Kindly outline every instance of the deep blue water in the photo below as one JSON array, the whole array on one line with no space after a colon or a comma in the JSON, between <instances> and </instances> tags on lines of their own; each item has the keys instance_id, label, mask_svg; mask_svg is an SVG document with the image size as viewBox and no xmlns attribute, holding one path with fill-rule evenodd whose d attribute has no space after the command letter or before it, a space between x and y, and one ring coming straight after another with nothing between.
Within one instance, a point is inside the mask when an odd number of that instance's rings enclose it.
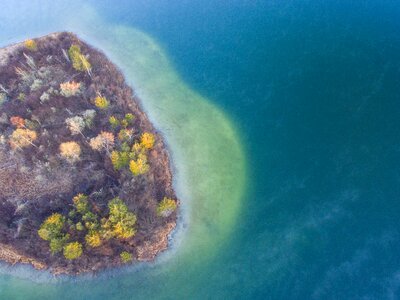
<instances>
[{"instance_id":1,"label":"deep blue water","mask_svg":"<svg viewBox=\"0 0 400 300\"><path fill-rule=\"evenodd\" d=\"M225 111L237 127L246 152L249 181L236 226L222 250L192 277L185 279L185 272L170 275L181 279L182 289L186 291L186 299L400 299L400 5L398 1L185 1L144 0L138 1L96 1L91 2L107 22L136 27L156 38L165 49L176 70L189 85ZM168 282L137 282L138 298L150 298L154 296L150 289L160 297L169 289ZM117 299L119 290L103 294ZM174 291L169 291L165 297L171 299ZM94 294L93 299L102 299L101 294Z\"/></svg>"}]
</instances>

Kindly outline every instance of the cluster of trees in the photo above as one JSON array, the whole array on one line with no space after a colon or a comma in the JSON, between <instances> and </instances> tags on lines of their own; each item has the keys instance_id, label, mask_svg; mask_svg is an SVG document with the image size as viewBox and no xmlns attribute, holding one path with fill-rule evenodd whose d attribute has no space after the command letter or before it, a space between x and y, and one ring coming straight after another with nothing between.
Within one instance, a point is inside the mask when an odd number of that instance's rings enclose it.
<instances>
[{"instance_id":1,"label":"cluster of trees","mask_svg":"<svg viewBox=\"0 0 400 300\"><path fill-rule=\"evenodd\" d=\"M64 232L65 222L65 217L58 213L54 213L45 220L40 227L38 231L38 235L44 240L49 242L49 246L52 254L55 254L60 252L69 245L68 241L70 238L70 234ZM69 252L69 249L67 248L66 252Z\"/></svg>"},{"instance_id":2,"label":"cluster of trees","mask_svg":"<svg viewBox=\"0 0 400 300\"><path fill-rule=\"evenodd\" d=\"M49 242L50 250L52 254L63 252L64 257L69 260L77 259L83 254L84 246L80 241L80 236L84 236L84 242L88 248L95 248L101 246L103 242L112 239L125 240L133 237L136 233L136 224L137 218L135 214L129 210L127 206L123 200L117 197L109 201L108 206L108 214L104 217L100 214L94 212L88 196L82 194L78 194L72 199L73 207L69 212L67 218L59 213L54 213L47 218L41 225L38 231L38 235L44 240ZM168 217L172 212L176 210L177 205L175 200L165 197L159 204L157 208L157 214L162 217ZM122 252L120 256L122 262L126 263L132 260L132 255L127 252Z\"/></svg>"},{"instance_id":3,"label":"cluster of trees","mask_svg":"<svg viewBox=\"0 0 400 300\"><path fill-rule=\"evenodd\" d=\"M132 113L127 113L121 118L113 115L109 117L109 122L112 132L103 131L96 136L90 139L89 144L92 149L96 151L105 151L110 158L115 170L129 169L132 174L136 176L144 174L148 172L150 168L148 161L148 151L153 148L155 141L155 137L152 133L146 132L142 134L139 140L133 142L134 132L133 126L135 117ZM11 121L17 128L10 138L10 143L13 149L27 147L31 145L36 146L32 143L37 139L37 135L36 131L25 127L24 119L15 116ZM68 51L68 55L64 50L64 54L71 63L73 68L78 71L87 71L90 76L91 65L86 56L82 54L79 45L72 44ZM76 135L80 134L85 137L83 132L85 128L90 127L89 120L92 124L96 112L93 110L90 121L86 116L78 115L67 118L65 121L72 135ZM81 145L76 141L67 141L59 145L60 155L70 163L74 163L78 161L82 152ZM71 97L76 95L81 92L82 86L81 82L69 81L60 84L60 94L65 97ZM109 108L110 103L106 97L99 94L91 101L99 110L105 110ZM34 40L27 40L24 45L29 49L34 50L37 46Z\"/></svg>"},{"instance_id":4,"label":"cluster of trees","mask_svg":"<svg viewBox=\"0 0 400 300\"><path fill-rule=\"evenodd\" d=\"M88 197L83 194L78 194L72 199L73 207L69 212L67 218L59 213L55 213L49 216L41 225L38 231L38 235L44 240L49 242L50 250L52 254L63 252L65 258L70 260L78 258L82 255L84 247L80 237L84 237L84 242L88 248L93 248L101 246L104 241L112 239L125 240L133 237L136 233L135 227L137 219L135 214L129 210L127 206L123 200L117 197L109 201L108 206L108 213L105 217L98 213L95 213ZM128 255L124 254L125 259Z\"/></svg>"},{"instance_id":5,"label":"cluster of trees","mask_svg":"<svg viewBox=\"0 0 400 300\"><path fill-rule=\"evenodd\" d=\"M111 156L111 160L115 170L120 170L128 166L132 174L136 176L147 173L149 169L149 167L147 155L147 151L153 148L155 142L155 138L153 134L146 132L141 135L140 140L134 142L128 139L122 139L120 138L121 132L124 132L128 129L121 129L119 136L121 143L118 150L112 151Z\"/></svg>"},{"instance_id":6,"label":"cluster of trees","mask_svg":"<svg viewBox=\"0 0 400 300\"><path fill-rule=\"evenodd\" d=\"M49 243L49 247L52 254L62 253L66 259L71 260L77 259L84 253L85 249L100 247L104 242L112 239L123 240L135 237L137 216L129 210L125 202L117 197L108 202L107 211L96 208L87 195L79 194L72 198L72 205L67 215L53 213L45 219L38 230L39 237ZM147 173L150 168L148 160L149 151L154 148L156 140L155 135L149 132L144 132L139 136L134 128L135 116L129 112L121 117L113 115L109 117L109 128L90 139L84 135L85 128L92 128L96 114L95 109L89 109L66 119L65 123L72 136L81 134L87 142L80 144L76 141L69 141L59 144L59 152L62 158L72 163L79 161L84 143L88 143L92 150L106 153L110 158L115 170L126 170L136 176ZM38 137L40 123L14 116L9 119L14 130L9 137L9 142L12 149L20 149L31 146L37 147L34 143ZM67 52L63 50L67 60L69 60L76 71L86 72L91 76L92 67L87 57L81 53L80 45L72 45ZM80 82L68 81L60 84L60 93L56 92L64 97L72 97L84 92L84 86ZM166 197L158 204L156 214L161 217L168 217L176 210L177 204L175 200ZM110 101L104 96L99 94L90 100L97 109L98 113L109 116ZM126 263L132 260L132 254L125 251L119 254L121 261ZM31 51L36 51L38 46L34 40L29 40L24 43L26 48ZM18 97L22 102L25 98L25 94L21 93Z\"/></svg>"},{"instance_id":7,"label":"cluster of trees","mask_svg":"<svg viewBox=\"0 0 400 300\"><path fill-rule=\"evenodd\" d=\"M110 116L109 121L109 122L113 129L115 129L119 126L121 126L123 128L127 128L128 126L133 124L133 122L135 119L134 115L132 113L129 113L125 114L124 118L120 119L115 116Z\"/></svg>"},{"instance_id":8,"label":"cluster of trees","mask_svg":"<svg viewBox=\"0 0 400 300\"><path fill-rule=\"evenodd\" d=\"M10 124L16 128L12 133L9 138L9 142L12 149L20 149L25 148L31 146L35 146L33 142L37 139L37 134L35 130L33 122L29 120L26 120L19 116L12 116L10 119Z\"/></svg>"}]
</instances>

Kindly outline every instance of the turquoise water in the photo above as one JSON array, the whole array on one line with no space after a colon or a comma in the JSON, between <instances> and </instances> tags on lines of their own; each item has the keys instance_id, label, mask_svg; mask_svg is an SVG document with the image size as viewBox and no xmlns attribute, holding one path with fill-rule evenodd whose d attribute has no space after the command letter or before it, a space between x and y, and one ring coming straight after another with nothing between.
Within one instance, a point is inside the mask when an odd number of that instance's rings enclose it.
<instances>
[{"instance_id":1,"label":"turquoise water","mask_svg":"<svg viewBox=\"0 0 400 300\"><path fill-rule=\"evenodd\" d=\"M0 1L0 44L4 45L32 36L65 29L72 30L88 41L104 50L122 69L143 100L144 107L156 125L164 134L171 150L176 177L175 185L183 203L180 226L173 237L172 249L163 254L155 263L106 272L96 277L54 278L26 267L0 267L0 299L400 299L399 155L400 151L400 3L392 1L185 1L144 0L130 1L67 1L37 1Z\"/></svg>"}]
</instances>

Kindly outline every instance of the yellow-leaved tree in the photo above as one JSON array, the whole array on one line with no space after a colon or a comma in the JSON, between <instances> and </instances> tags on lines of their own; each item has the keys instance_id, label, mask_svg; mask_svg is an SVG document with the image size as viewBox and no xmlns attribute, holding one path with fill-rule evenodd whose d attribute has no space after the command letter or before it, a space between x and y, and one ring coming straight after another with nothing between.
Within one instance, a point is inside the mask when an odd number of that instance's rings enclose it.
<instances>
[{"instance_id":1,"label":"yellow-leaved tree","mask_svg":"<svg viewBox=\"0 0 400 300\"><path fill-rule=\"evenodd\" d=\"M139 154L137 159L135 160L131 160L129 165L130 167L130 171L131 171L133 175L138 176L136 175L141 175L147 173L149 170L149 164L147 163L147 159L145 155L143 154Z\"/></svg>"},{"instance_id":2,"label":"yellow-leaved tree","mask_svg":"<svg viewBox=\"0 0 400 300\"><path fill-rule=\"evenodd\" d=\"M72 142L67 142L60 144L60 148L59 146L61 156L71 163L78 161L80 157L81 151L80 145L78 143L71 141Z\"/></svg>"},{"instance_id":3,"label":"yellow-leaved tree","mask_svg":"<svg viewBox=\"0 0 400 300\"><path fill-rule=\"evenodd\" d=\"M35 131L29 129L17 128L12 134L9 142L12 149L20 148L24 148L32 145L35 146L33 143L37 138L37 135Z\"/></svg>"},{"instance_id":4,"label":"yellow-leaved tree","mask_svg":"<svg viewBox=\"0 0 400 300\"><path fill-rule=\"evenodd\" d=\"M145 149L149 149L148 150L153 148L155 141L155 137L152 133L146 132L141 135L141 144Z\"/></svg>"},{"instance_id":5,"label":"yellow-leaved tree","mask_svg":"<svg viewBox=\"0 0 400 300\"><path fill-rule=\"evenodd\" d=\"M72 44L68 51L69 57L72 63L74 69L78 71L87 71L90 76L91 69L91 65L87 59L81 52L79 45L73 45Z\"/></svg>"},{"instance_id":6,"label":"yellow-leaved tree","mask_svg":"<svg viewBox=\"0 0 400 300\"><path fill-rule=\"evenodd\" d=\"M126 204L120 198L116 197L110 201L108 205L109 211L109 215L107 219L103 220L102 228L103 232L103 236L107 239L112 238L122 239L126 239L130 238L134 236L136 232L135 224L137 219L135 214L129 210Z\"/></svg>"},{"instance_id":7,"label":"yellow-leaved tree","mask_svg":"<svg viewBox=\"0 0 400 300\"><path fill-rule=\"evenodd\" d=\"M73 260L78 258L82 255L83 251L83 249L82 244L81 244L78 242L70 242L64 246L63 251L64 257L69 260Z\"/></svg>"}]
</instances>

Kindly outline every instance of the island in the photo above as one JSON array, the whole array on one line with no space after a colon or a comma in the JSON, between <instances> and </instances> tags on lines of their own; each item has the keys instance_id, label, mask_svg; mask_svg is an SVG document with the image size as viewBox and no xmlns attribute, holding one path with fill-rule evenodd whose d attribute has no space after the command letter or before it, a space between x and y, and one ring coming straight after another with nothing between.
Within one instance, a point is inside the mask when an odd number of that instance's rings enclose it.
<instances>
[{"instance_id":1,"label":"island","mask_svg":"<svg viewBox=\"0 0 400 300\"><path fill-rule=\"evenodd\" d=\"M28 40L0 49L0 260L12 264L21 263L30 264L37 269L49 269L52 273L73 275L143 261L151 261L162 251L167 249L171 233L176 226L179 203L172 185L172 174L168 150L161 134L155 129L142 109L140 100L127 84L121 71L100 51L90 46L71 32L58 32L42 37Z\"/></svg>"}]
</instances>

